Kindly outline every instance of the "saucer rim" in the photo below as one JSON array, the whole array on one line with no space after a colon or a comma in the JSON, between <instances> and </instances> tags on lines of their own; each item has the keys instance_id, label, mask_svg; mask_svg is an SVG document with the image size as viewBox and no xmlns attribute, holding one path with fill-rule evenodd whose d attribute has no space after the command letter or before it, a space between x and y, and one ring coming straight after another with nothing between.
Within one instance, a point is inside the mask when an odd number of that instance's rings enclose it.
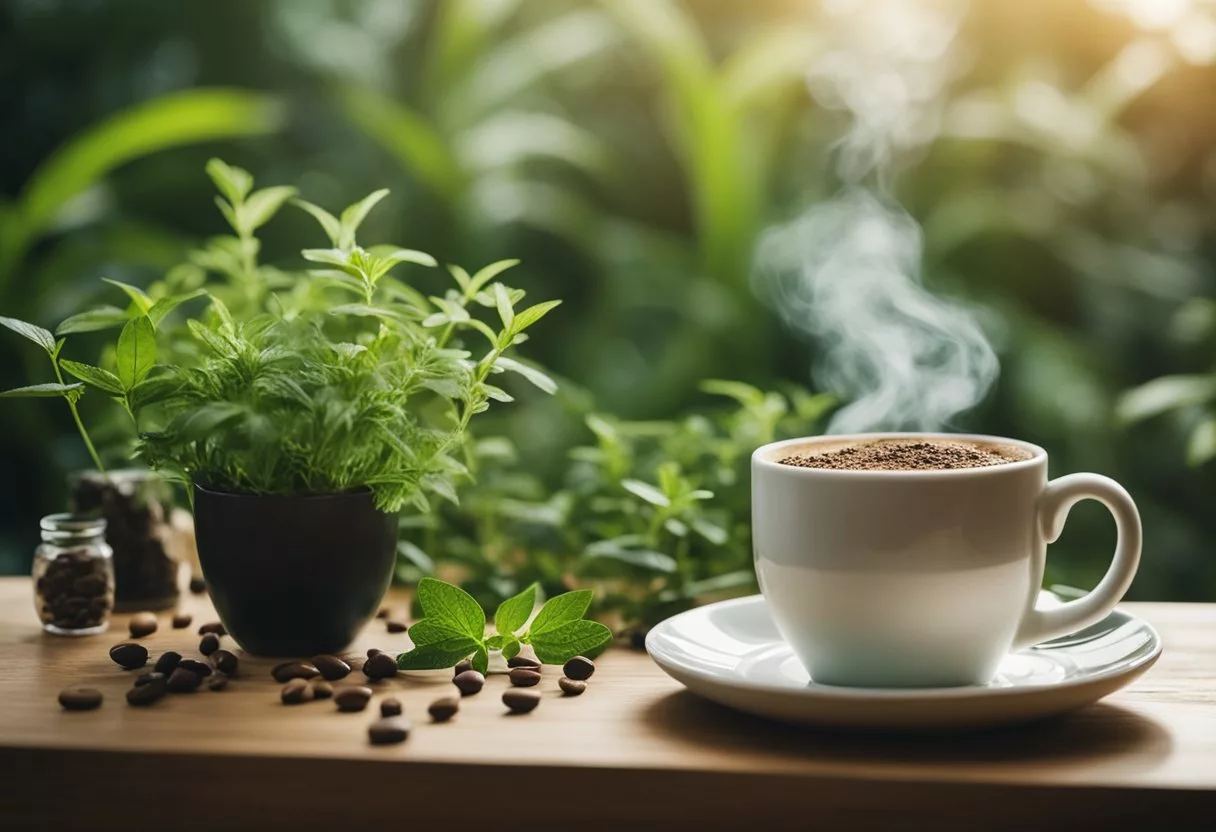
<instances>
[{"instance_id":1,"label":"saucer rim","mask_svg":"<svg viewBox=\"0 0 1216 832\"><path fill-rule=\"evenodd\" d=\"M920 687L886 688L836 686L813 682L801 688L754 681L738 674L722 675L695 668L666 656L660 657L664 650L657 646L663 630L685 616L703 615L712 608L739 607L764 603L762 595L756 594L717 602L690 609L664 620L650 630L646 638L645 647L652 660L671 677L685 684L678 674L693 676L708 684L805 699L869 701L899 700L910 701L944 701L977 698L1015 698L1071 688L1095 685L1110 680L1138 676L1153 666L1162 653L1163 643L1160 634L1149 622L1117 606L1113 611L1138 624L1151 635L1148 652L1133 659L1127 664L1055 682L998 687L974 685L943 687ZM1040 645L1034 645L1026 649L1040 649ZM1042 650L1064 649L1047 647Z\"/></svg>"}]
</instances>

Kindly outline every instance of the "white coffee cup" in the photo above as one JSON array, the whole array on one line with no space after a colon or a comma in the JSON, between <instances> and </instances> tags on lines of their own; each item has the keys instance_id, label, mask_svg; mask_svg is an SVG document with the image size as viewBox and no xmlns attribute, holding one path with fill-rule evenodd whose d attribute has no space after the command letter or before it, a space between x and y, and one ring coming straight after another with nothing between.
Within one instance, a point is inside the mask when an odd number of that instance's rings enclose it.
<instances>
[{"instance_id":1,"label":"white coffee cup","mask_svg":"<svg viewBox=\"0 0 1216 832\"><path fill-rule=\"evenodd\" d=\"M935 687L989 683L1006 654L1089 626L1107 616L1133 581L1141 550L1141 522L1134 502L1121 485L1097 474L1073 474L1047 482L1047 453L1037 445L995 437L948 434L867 434L796 439L764 445L752 455L752 509L755 564L760 586L776 625L817 684L870 687ZM777 460L834 445L880 439L956 440L1010 446L1029 452L1029 458L986 467L940 470L847 470L798 467ZM1115 518L1118 536L1112 564L1098 586L1086 596L1051 608L1036 607L1048 543L1058 538L1071 505L1088 498L1104 503Z\"/></svg>"}]
</instances>

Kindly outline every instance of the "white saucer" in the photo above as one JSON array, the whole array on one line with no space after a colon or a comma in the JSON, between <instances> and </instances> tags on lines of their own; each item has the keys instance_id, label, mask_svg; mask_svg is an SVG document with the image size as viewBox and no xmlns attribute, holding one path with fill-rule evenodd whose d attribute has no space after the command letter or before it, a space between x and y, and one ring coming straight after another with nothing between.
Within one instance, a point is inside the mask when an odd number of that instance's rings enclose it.
<instances>
[{"instance_id":1,"label":"white saucer","mask_svg":"<svg viewBox=\"0 0 1216 832\"><path fill-rule=\"evenodd\" d=\"M651 629L646 640L647 651L664 671L701 696L740 710L783 721L821 726L915 730L987 727L1046 718L1089 704L1127 685L1153 665L1162 650L1160 637L1150 625L1120 609L1087 630L1007 656L995 680L987 686L923 689L844 688L815 684L778 634L760 595L712 604L676 615ZM1046 591L1040 605L1059 600Z\"/></svg>"}]
</instances>

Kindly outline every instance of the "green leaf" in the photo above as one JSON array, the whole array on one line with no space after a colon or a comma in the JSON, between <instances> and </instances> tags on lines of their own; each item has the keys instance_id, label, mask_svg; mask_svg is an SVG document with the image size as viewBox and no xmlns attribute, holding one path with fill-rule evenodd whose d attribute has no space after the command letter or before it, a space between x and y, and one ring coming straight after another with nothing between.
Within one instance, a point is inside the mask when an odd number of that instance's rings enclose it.
<instances>
[{"instance_id":1,"label":"green leaf","mask_svg":"<svg viewBox=\"0 0 1216 832\"><path fill-rule=\"evenodd\" d=\"M522 645L518 639L512 638L505 641L502 651L502 656L509 660L520 653Z\"/></svg>"},{"instance_id":2,"label":"green leaf","mask_svg":"<svg viewBox=\"0 0 1216 832\"><path fill-rule=\"evenodd\" d=\"M257 229L269 221L288 199L295 195L296 189L292 187L277 186L259 190L251 194L245 203L236 208L237 225L245 235L250 235Z\"/></svg>"},{"instance_id":3,"label":"green leaf","mask_svg":"<svg viewBox=\"0 0 1216 832\"><path fill-rule=\"evenodd\" d=\"M5 327L19 334L42 347L49 354L53 354L56 348L54 335L47 330L35 325L13 318L0 316L0 325Z\"/></svg>"},{"instance_id":4,"label":"green leaf","mask_svg":"<svg viewBox=\"0 0 1216 832\"><path fill-rule=\"evenodd\" d=\"M742 382L712 379L703 381L698 385L701 390L712 395L717 395L730 398L747 407L761 407L765 402L765 393L757 388Z\"/></svg>"},{"instance_id":5,"label":"green leaf","mask_svg":"<svg viewBox=\"0 0 1216 832\"><path fill-rule=\"evenodd\" d=\"M517 314L514 320L513 332L519 333L535 324L549 312L561 304L561 300L555 300L540 303L527 308Z\"/></svg>"},{"instance_id":6,"label":"green leaf","mask_svg":"<svg viewBox=\"0 0 1216 832\"><path fill-rule=\"evenodd\" d=\"M592 590L587 589L567 592L549 599L540 610L529 629L529 636L533 638L538 634L561 626L569 622L581 619L586 612L593 598Z\"/></svg>"},{"instance_id":7,"label":"green leaf","mask_svg":"<svg viewBox=\"0 0 1216 832\"><path fill-rule=\"evenodd\" d=\"M504 635L514 634L523 627L535 607L538 585L534 583L518 594L507 599L500 604L495 614L495 628L499 634Z\"/></svg>"},{"instance_id":8,"label":"green leaf","mask_svg":"<svg viewBox=\"0 0 1216 832\"><path fill-rule=\"evenodd\" d=\"M323 208L302 199L293 199L291 203L306 211L316 219L323 229L333 246L337 247L341 232L341 225L339 220Z\"/></svg>"},{"instance_id":9,"label":"green leaf","mask_svg":"<svg viewBox=\"0 0 1216 832\"><path fill-rule=\"evenodd\" d=\"M539 389L547 393L552 394L556 392L557 388L556 382L543 372L538 369L506 356L500 356L495 362L495 366L520 375Z\"/></svg>"},{"instance_id":10,"label":"green leaf","mask_svg":"<svg viewBox=\"0 0 1216 832\"><path fill-rule=\"evenodd\" d=\"M667 574L674 574L678 569L678 565L674 558L662 552L641 548L630 548L618 545L609 545L615 541L599 541L586 547L583 555L589 559L609 559L651 571Z\"/></svg>"},{"instance_id":11,"label":"green leaf","mask_svg":"<svg viewBox=\"0 0 1216 832\"><path fill-rule=\"evenodd\" d=\"M408 262L435 268L439 264L433 256L425 252L409 249L396 249L377 256L379 259L391 265L395 265L404 262Z\"/></svg>"},{"instance_id":12,"label":"green leaf","mask_svg":"<svg viewBox=\"0 0 1216 832\"><path fill-rule=\"evenodd\" d=\"M122 396L125 391L122 381L111 372L102 368L68 360L61 360L59 363L62 368L78 379L113 395Z\"/></svg>"},{"instance_id":13,"label":"green leaf","mask_svg":"<svg viewBox=\"0 0 1216 832\"><path fill-rule=\"evenodd\" d=\"M481 647L481 640L462 635L437 642L429 643L397 656L398 667L403 670L418 670L441 669L453 667Z\"/></svg>"},{"instance_id":14,"label":"green leaf","mask_svg":"<svg viewBox=\"0 0 1216 832\"><path fill-rule=\"evenodd\" d=\"M83 383L62 384L58 383L46 383L0 391L0 398L24 398L65 396L75 391L81 391L84 387Z\"/></svg>"},{"instance_id":15,"label":"green leaf","mask_svg":"<svg viewBox=\"0 0 1216 832\"><path fill-rule=\"evenodd\" d=\"M493 287L493 294L498 313L504 327L509 330L512 326L515 317L513 308L509 293L506 287L501 283L495 283Z\"/></svg>"},{"instance_id":16,"label":"green leaf","mask_svg":"<svg viewBox=\"0 0 1216 832\"><path fill-rule=\"evenodd\" d=\"M650 484L634 479L626 479L621 482L622 487L636 496L649 503L659 507L670 507L670 500L661 490Z\"/></svg>"},{"instance_id":17,"label":"green leaf","mask_svg":"<svg viewBox=\"0 0 1216 832\"><path fill-rule=\"evenodd\" d=\"M380 189L370 194L361 200L347 207L342 213L339 219L340 229L338 247L342 249L348 249L354 246L356 231L372 208L389 194L389 189Z\"/></svg>"},{"instance_id":18,"label":"green leaf","mask_svg":"<svg viewBox=\"0 0 1216 832\"><path fill-rule=\"evenodd\" d=\"M147 315L154 327L158 327L165 317L173 311L176 307L185 302L207 294L204 289L197 289L190 292L178 295L158 299L147 311Z\"/></svg>"},{"instance_id":19,"label":"green leaf","mask_svg":"<svg viewBox=\"0 0 1216 832\"><path fill-rule=\"evenodd\" d=\"M427 617L418 621L408 629L408 634L415 646L444 641L457 636L469 635L445 620Z\"/></svg>"},{"instance_id":20,"label":"green leaf","mask_svg":"<svg viewBox=\"0 0 1216 832\"><path fill-rule=\"evenodd\" d=\"M153 303L152 299L140 288L118 281L108 278L101 278L105 282L122 289L136 306L141 314L147 314Z\"/></svg>"},{"instance_id":21,"label":"green leaf","mask_svg":"<svg viewBox=\"0 0 1216 832\"><path fill-rule=\"evenodd\" d=\"M118 327L124 325L130 317L126 311L112 306L103 306L76 314L64 320L56 329L56 335L61 336L71 334L98 331Z\"/></svg>"},{"instance_id":22,"label":"green leaf","mask_svg":"<svg viewBox=\"0 0 1216 832\"><path fill-rule=\"evenodd\" d=\"M518 259L505 259L490 264L484 267L468 280L465 295L470 297L478 292L488 283L500 274L521 263Z\"/></svg>"},{"instance_id":23,"label":"green leaf","mask_svg":"<svg viewBox=\"0 0 1216 832\"><path fill-rule=\"evenodd\" d=\"M488 667L489 663L488 656L488 652L484 644L479 644L474 652L471 661L472 669L476 670L484 675L488 672Z\"/></svg>"},{"instance_id":24,"label":"green leaf","mask_svg":"<svg viewBox=\"0 0 1216 832\"><path fill-rule=\"evenodd\" d=\"M485 644L487 650L496 650L501 651L504 644L504 636L496 634L486 639Z\"/></svg>"},{"instance_id":25,"label":"green leaf","mask_svg":"<svg viewBox=\"0 0 1216 832\"><path fill-rule=\"evenodd\" d=\"M1198 467L1216 458L1216 418L1210 418L1200 423L1192 432L1189 438L1187 450L1187 460L1190 465Z\"/></svg>"},{"instance_id":26,"label":"green leaf","mask_svg":"<svg viewBox=\"0 0 1216 832\"><path fill-rule=\"evenodd\" d=\"M729 538L729 534L727 530L702 518L694 518L691 522L691 526L696 533L715 545L722 545L726 543Z\"/></svg>"},{"instance_id":27,"label":"green leaf","mask_svg":"<svg viewBox=\"0 0 1216 832\"><path fill-rule=\"evenodd\" d=\"M205 166L205 171L212 180L216 187L228 200L230 207L234 208L242 203L253 186L253 177L243 168L229 165L221 159L212 157Z\"/></svg>"},{"instance_id":28,"label":"green leaf","mask_svg":"<svg viewBox=\"0 0 1216 832\"><path fill-rule=\"evenodd\" d=\"M118 339L116 355L117 375L125 390L130 390L145 378L155 364L156 358L155 332L151 322L146 316L141 316L128 322L124 327Z\"/></svg>"},{"instance_id":29,"label":"green leaf","mask_svg":"<svg viewBox=\"0 0 1216 832\"><path fill-rule=\"evenodd\" d=\"M532 634L531 644L539 660L545 664L562 664L575 656L581 655L593 659L611 644L612 634L608 628L598 622L587 620L576 620Z\"/></svg>"},{"instance_id":30,"label":"green leaf","mask_svg":"<svg viewBox=\"0 0 1216 832\"><path fill-rule=\"evenodd\" d=\"M433 619L473 638L480 642L485 632L485 616L480 606L473 597L460 588L437 579L427 577L420 581L417 588L417 596L425 617Z\"/></svg>"},{"instance_id":31,"label":"green leaf","mask_svg":"<svg viewBox=\"0 0 1216 832\"><path fill-rule=\"evenodd\" d=\"M1125 393L1117 405L1116 412L1120 420L1125 423L1141 421L1171 410L1204 403L1216 397L1216 376L1202 375L1175 375L1158 378Z\"/></svg>"}]
</instances>

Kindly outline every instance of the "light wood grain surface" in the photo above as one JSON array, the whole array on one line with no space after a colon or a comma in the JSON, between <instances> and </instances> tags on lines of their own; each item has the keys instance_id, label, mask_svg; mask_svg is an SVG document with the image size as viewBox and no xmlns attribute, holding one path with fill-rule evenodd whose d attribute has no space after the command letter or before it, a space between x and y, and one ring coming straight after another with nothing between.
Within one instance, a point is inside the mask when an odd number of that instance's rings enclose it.
<instances>
[{"instance_id":1,"label":"light wood grain surface","mask_svg":"<svg viewBox=\"0 0 1216 832\"><path fill-rule=\"evenodd\" d=\"M109 634L75 639L43 636L34 613L28 579L0 578L0 829L139 828L139 824L173 816L173 828L352 828L369 821L445 821L458 830L493 821L496 828L738 828L745 824L800 828L1092 828L1212 828L1216 814L1216 605L1128 604L1162 633L1166 651L1157 666L1131 688L1070 716L1047 723L980 734L922 737L834 734L772 724L699 700L663 674L644 654L616 647L603 656L584 696L564 699L557 688L559 668L546 668L539 710L527 716L508 716L500 698L507 678L491 676L482 694L466 699L451 724L430 724L425 707L436 698L454 693L448 672L403 676L373 685L378 695L366 713L338 713L331 701L283 706L268 671L275 661L242 656L241 672L226 691L171 695L149 708L130 708L123 697L137 672L122 671L108 657L108 647L126 638L125 617L115 617ZM164 613L159 632L142 640L154 657L169 648L197 658L198 625L215 617L205 598L184 596L180 608L195 615L190 629L172 630ZM406 744L388 747L368 746L365 730L384 695L400 698L414 729ZM107 698L98 712L64 712L55 701L59 690L74 685L97 687ZM356 667L368 646L396 652L409 646L407 635L391 635L375 620L349 651ZM365 681L357 669L347 681Z\"/></svg>"}]
</instances>

